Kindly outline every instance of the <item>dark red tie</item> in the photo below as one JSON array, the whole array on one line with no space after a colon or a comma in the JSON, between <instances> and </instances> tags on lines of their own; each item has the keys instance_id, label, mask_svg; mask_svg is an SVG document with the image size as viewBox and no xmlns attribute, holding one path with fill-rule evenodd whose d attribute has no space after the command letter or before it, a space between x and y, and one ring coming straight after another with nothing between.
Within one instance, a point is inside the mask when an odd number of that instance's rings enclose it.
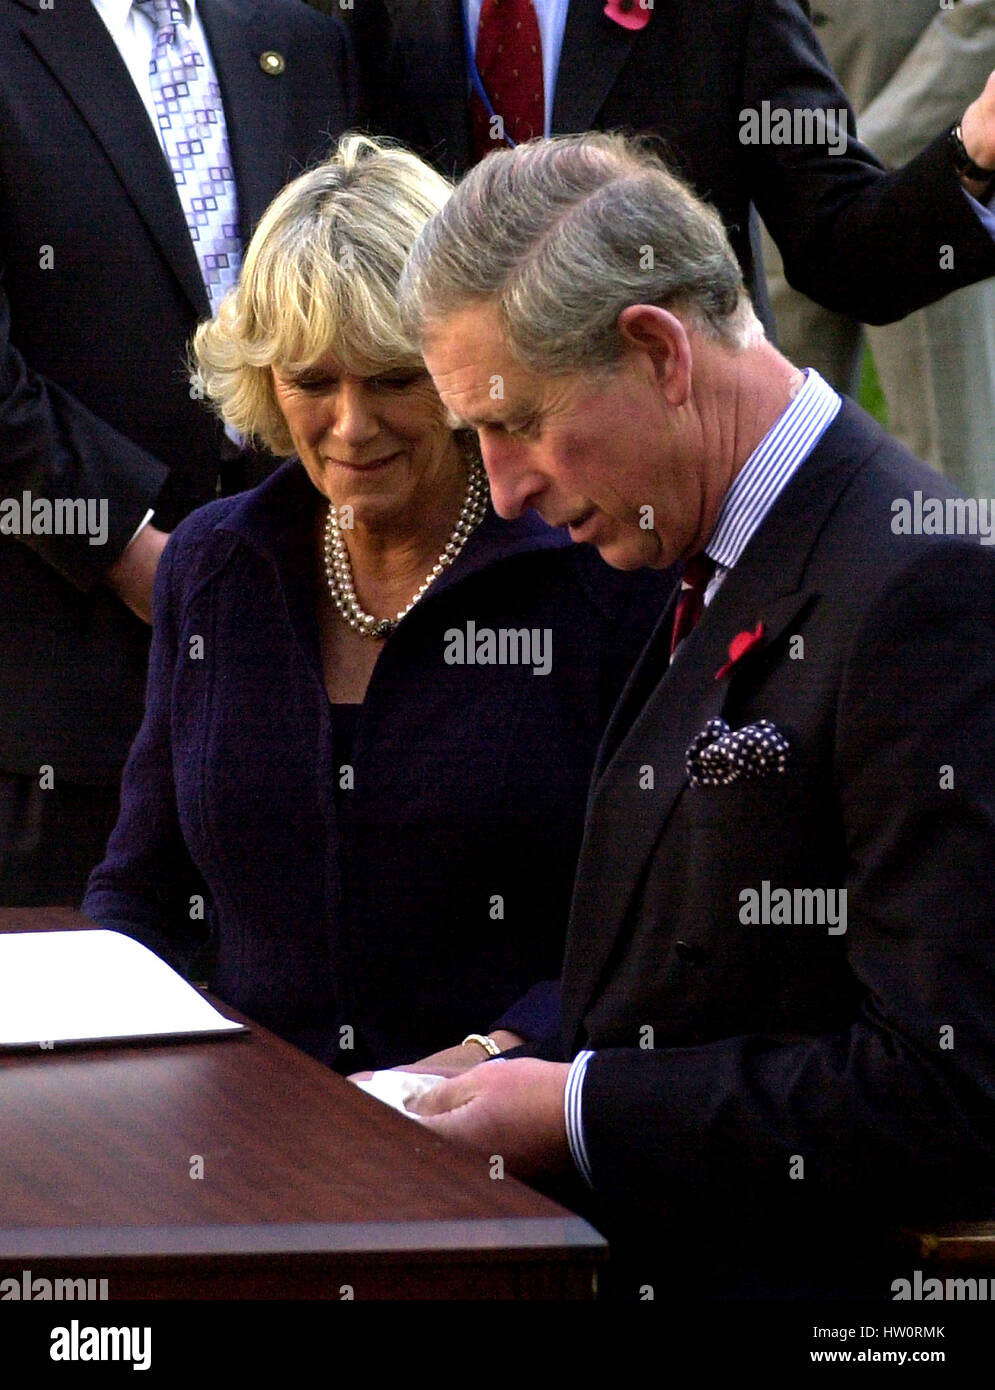
<instances>
[{"instance_id":1,"label":"dark red tie","mask_svg":"<svg viewBox=\"0 0 995 1390\"><path fill-rule=\"evenodd\" d=\"M689 559L686 563L674 617L670 649L671 660L679 645L695 626L704 610L704 597L706 588L715 571L715 562L702 552Z\"/></svg>"},{"instance_id":2,"label":"dark red tie","mask_svg":"<svg viewBox=\"0 0 995 1390\"><path fill-rule=\"evenodd\" d=\"M474 157L477 161L494 150L505 147L504 132L517 144L544 134L544 97L541 40L536 14L531 0L482 0L476 47L477 70L496 114L502 118L503 132L499 124L496 130L483 103L475 91L470 99Z\"/></svg>"}]
</instances>

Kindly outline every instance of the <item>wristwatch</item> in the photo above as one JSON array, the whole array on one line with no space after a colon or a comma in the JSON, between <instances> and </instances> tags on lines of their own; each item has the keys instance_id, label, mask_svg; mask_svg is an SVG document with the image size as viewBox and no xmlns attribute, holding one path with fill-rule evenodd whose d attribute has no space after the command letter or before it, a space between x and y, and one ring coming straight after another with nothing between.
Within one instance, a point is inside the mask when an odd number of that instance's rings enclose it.
<instances>
[{"instance_id":1,"label":"wristwatch","mask_svg":"<svg viewBox=\"0 0 995 1390\"><path fill-rule=\"evenodd\" d=\"M963 142L961 125L960 121L950 130L948 138L953 166L959 177L966 178L979 183L988 183L995 179L995 169L987 169L979 165L970 157Z\"/></svg>"}]
</instances>

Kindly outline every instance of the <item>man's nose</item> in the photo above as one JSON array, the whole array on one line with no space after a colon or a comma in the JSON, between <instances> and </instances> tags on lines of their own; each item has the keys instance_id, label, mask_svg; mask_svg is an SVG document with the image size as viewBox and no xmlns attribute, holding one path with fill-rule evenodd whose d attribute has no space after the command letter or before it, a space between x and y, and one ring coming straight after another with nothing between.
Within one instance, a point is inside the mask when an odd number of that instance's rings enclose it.
<instances>
[{"instance_id":1,"label":"man's nose","mask_svg":"<svg viewBox=\"0 0 995 1390\"><path fill-rule=\"evenodd\" d=\"M333 431L337 439L350 446L360 445L374 438L380 427L372 399L365 383L346 379L340 381L335 397Z\"/></svg>"},{"instance_id":2,"label":"man's nose","mask_svg":"<svg viewBox=\"0 0 995 1390\"><path fill-rule=\"evenodd\" d=\"M513 441L501 436L480 437L480 441L483 460L490 483L493 506L500 516L509 521L516 518L535 505L535 500L543 489L542 480L529 466L520 449Z\"/></svg>"}]
</instances>

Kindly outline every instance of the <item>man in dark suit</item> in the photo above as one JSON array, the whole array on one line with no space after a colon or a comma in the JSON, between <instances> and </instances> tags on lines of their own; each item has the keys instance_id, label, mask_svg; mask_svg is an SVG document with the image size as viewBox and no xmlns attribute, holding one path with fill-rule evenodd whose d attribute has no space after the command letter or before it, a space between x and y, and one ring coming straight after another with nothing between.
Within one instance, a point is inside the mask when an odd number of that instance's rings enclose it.
<instances>
[{"instance_id":1,"label":"man in dark suit","mask_svg":"<svg viewBox=\"0 0 995 1390\"><path fill-rule=\"evenodd\" d=\"M492 27L518 24L522 0L504 0L491 14L476 0L356 0L343 16L354 32L373 127L409 143L449 173L463 171L484 148L500 147L503 134L560 134L594 129L654 132L664 140L669 158L693 187L720 211L761 318L771 328L753 208L758 209L782 252L789 282L820 304L873 324L893 321L967 284L995 274L991 232L964 192L987 200L991 180L959 182L946 135L936 140L905 168L890 175L856 137L850 104L823 55L804 6L796 0L693 0L644 6L637 0L534 0L535 46L541 49L543 98L529 126L515 124L521 79L517 56L506 73L496 52L480 59L501 123L484 121L471 93L464 15L471 54L478 44L477 17ZM983 128L976 109L964 121L964 142L977 164L995 171L995 129Z\"/></svg>"},{"instance_id":2,"label":"man in dark suit","mask_svg":"<svg viewBox=\"0 0 995 1390\"><path fill-rule=\"evenodd\" d=\"M429 1093L417 1105L434 1129L502 1157L513 1172L560 1182L574 1168L589 1186L586 1207L623 1253L629 1285L677 1295L865 1291L884 1298L903 1269L887 1251L887 1231L902 1218L958 1213L991 1199L995 1098L995 557L995 517L967 502L813 372L801 373L764 338L718 218L649 156L615 137L585 136L495 155L472 172L417 242L406 272L405 301L443 401L478 430L497 511L510 518L531 507L620 568L685 562L684 584L621 697L597 759L566 947L561 1059L485 1063Z\"/></svg>"},{"instance_id":3,"label":"man in dark suit","mask_svg":"<svg viewBox=\"0 0 995 1390\"><path fill-rule=\"evenodd\" d=\"M193 507L258 480L270 462L234 444L191 391L185 366L186 341L198 321L213 312L206 285L211 273L195 248L187 209L166 158L169 140L159 125L150 70L162 26L176 17L212 59L221 98L204 120L226 122L238 211L230 242L244 245L264 208L287 179L324 153L354 116L354 74L345 36L338 25L293 0L216 0L132 9L127 0L94 0L46 8L33 0L0 0L0 639L0 903L78 900L115 819L118 776L141 715L152 577L166 535ZM75 504L96 527L59 530L50 513L57 498Z\"/></svg>"}]
</instances>

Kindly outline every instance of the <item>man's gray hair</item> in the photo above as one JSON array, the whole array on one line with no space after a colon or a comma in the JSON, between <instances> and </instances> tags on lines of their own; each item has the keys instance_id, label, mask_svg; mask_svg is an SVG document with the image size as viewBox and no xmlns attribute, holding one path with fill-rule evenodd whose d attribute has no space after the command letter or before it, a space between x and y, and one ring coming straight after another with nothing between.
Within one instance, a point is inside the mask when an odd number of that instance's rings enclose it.
<instances>
[{"instance_id":1,"label":"man's gray hair","mask_svg":"<svg viewBox=\"0 0 995 1390\"><path fill-rule=\"evenodd\" d=\"M512 353L529 369L553 374L612 367L622 354L617 317L630 304L650 304L676 311L691 325L737 351L763 339L763 331L750 303L739 266L719 216L666 167L645 141L614 134L591 133L536 141L490 155L466 176L450 199L418 235L401 279L401 309L410 332L424 343L438 322L479 301L494 300Z\"/></svg>"}]
</instances>

